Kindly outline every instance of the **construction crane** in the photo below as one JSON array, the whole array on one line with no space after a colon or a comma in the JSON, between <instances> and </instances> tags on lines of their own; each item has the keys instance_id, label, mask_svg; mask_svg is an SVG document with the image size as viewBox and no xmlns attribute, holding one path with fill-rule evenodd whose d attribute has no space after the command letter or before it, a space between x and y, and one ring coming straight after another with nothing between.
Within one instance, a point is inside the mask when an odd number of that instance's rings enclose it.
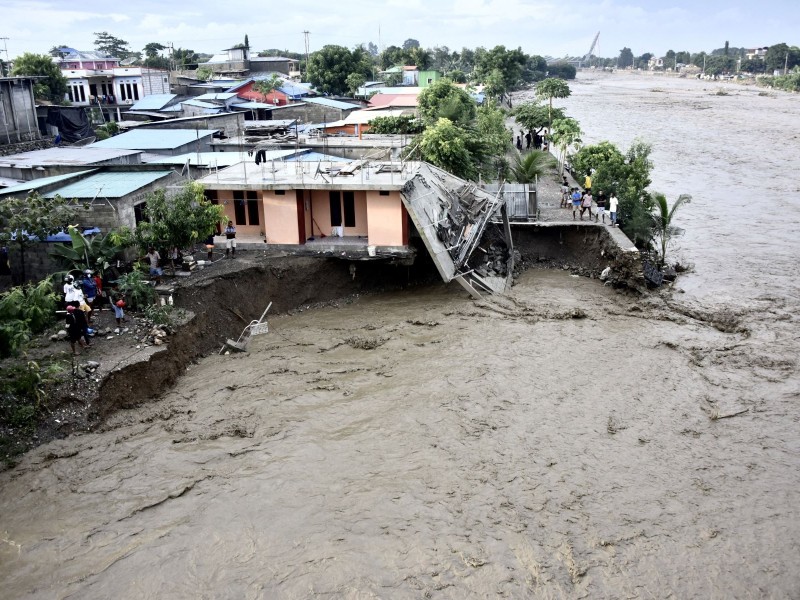
<instances>
[{"instance_id":1,"label":"construction crane","mask_svg":"<svg viewBox=\"0 0 800 600\"><path fill-rule=\"evenodd\" d=\"M594 53L597 47L600 33L600 31L598 31L594 38L591 46L589 50L579 61L578 68L581 68L583 62L589 60Z\"/></svg>"}]
</instances>

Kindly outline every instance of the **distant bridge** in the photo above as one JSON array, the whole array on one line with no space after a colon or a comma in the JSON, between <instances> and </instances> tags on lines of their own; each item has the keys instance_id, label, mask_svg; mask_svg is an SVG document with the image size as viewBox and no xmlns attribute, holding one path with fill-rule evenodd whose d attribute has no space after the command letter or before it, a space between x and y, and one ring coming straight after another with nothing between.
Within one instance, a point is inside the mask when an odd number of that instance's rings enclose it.
<instances>
[{"instance_id":1,"label":"distant bridge","mask_svg":"<svg viewBox=\"0 0 800 600\"><path fill-rule=\"evenodd\" d=\"M598 43L600 34L599 30L594 38L589 50L586 54L581 57L575 56L566 56L562 58L556 58L549 56L544 57L548 65L556 63L563 63L565 62L574 66L577 68L581 68L585 62L586 62L594 55L598 48Z\"/></svg>"}]
</instances>

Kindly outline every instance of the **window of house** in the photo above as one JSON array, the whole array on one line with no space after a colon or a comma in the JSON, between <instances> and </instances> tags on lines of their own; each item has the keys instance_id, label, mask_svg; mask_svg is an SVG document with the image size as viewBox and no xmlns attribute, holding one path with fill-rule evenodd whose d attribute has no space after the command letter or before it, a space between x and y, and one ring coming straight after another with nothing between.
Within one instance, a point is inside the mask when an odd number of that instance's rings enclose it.
<instances>
[{"instance_id":1,"label":"window of house","mask_svg":"<svg viewBox=\"0 0 800 600\"><path fill-rule=\"evenodd\" d=\"M330 207L330 216L331 226L338 226L342 225L342 213L340 192L336 191L329 191Z\"/></svg>"},{"instance_id":2,"label":"window of house","mask_svg":"<svg viewBox=\"0 0 800 600\"><path fill-rule=\"evenodd\" d=\"M350 191L345 191L343 193L344 223L345 227L356 227L356 220L354 196L354 192Z\"/></svg>"},{"instance_id":3,"label":"window of house","mask_svg":"<svg viewBox=\"0 0 800 600\"><path fill-rule=\"evenodd\" d=\"M138 204L134 205L134 210L135 224L137 225L141 222L148 220L145 214L146 202L143 202Z\"/></svg>"},{"instance_id":4,"label":"window of house","mask_svg":"<svg viewBox=\"0 0 800 600\"><path fill-rule=\"evenodd\" d=\"M285 195L285 190L274 190L274 194L277 195Z\"/></svg>"},{"instance_id":5,"label":"window of house","mask_svg":"<svg viewBox=\"0 0 800 600\"><path fill-rule=\"evenodd\" d=\"M379 193L379 195L384 196L389 196L390 194L390 192L385 190L380 190Z\"/></svg>"},{"instance_id":6,"label":"window of house","mask_svg":"<svg viewBox=\"0 0 800 600\"><path fill-rule=\"evenodd\" d=\"M234 200L235 225L247 225L246 216L246 205L243 191L234 191L233 194Z\"/></svg>"},{"instance_id":7,"label":"window of house","mask_svg":"<svg viewBox=\"0 0 800 600\"><path fill-rule=\"evenodd\" d=\"M134 100L139 100L139 95L138 84L134 83L132 87L133 87L133 96Z\"/></svg>"}]
</instances>

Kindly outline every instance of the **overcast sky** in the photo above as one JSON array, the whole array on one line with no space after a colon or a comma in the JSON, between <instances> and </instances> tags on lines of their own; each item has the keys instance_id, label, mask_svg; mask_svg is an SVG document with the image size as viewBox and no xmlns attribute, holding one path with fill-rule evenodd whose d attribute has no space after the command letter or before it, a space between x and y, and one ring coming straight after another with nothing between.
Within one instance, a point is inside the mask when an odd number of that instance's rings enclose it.
<instances>
[{"instance_id":1,"label":"overcast sky","mask_svg":"<svg viewBox=\"0 0 800 600\"><path fill-rule=\"evenodd\" d=\"M200 52L214 53L241 42L247 33L252 49L277 48L303 52L303 31L308 30L311 52L329 43L351 47L368 41L385 47L414 37L425 47L445 45L451 48L504 45L510 48L521 46L525 53L558 56L585 54L599 30L599 56L616 56L625 45L638 55L649 52L662 56L668 49L698 51L722 47L727 39L732 46L760 47L781 42L800 46L800 0L610 0L598 2L575 0L352 0L348 2L323 2L319 0L297 0L256 2L237 0L195 0L191 2L157 0L56 2L48 0L0 0L0 34L11 58L27 51L43 53L58 43L84 50L93 50L94 32L106 31L129 42L131 50L140 50L148 42L169 43Z\"/></svg>"}]
</instances>

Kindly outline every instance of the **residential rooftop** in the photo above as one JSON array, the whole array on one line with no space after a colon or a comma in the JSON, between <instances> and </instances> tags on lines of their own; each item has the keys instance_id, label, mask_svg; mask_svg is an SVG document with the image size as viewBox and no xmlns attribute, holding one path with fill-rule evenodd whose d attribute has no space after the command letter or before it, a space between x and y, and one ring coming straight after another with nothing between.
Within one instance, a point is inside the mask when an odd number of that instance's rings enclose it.
<instances>
[{"instance_id":1,"label":"residential rooftop","mask_svg":"<svg viewBox=\"0 0 800 600\"><path fill-rule=\"evenodd\" d=\"M257 165L252 160L242 162L199 179L198 182L211 189L244 190L279 189L331 189L399 191L414 174L421 163L415 161L409 162L368 162L364 168L354 168L344 161L334 162L305 162L301 161L289 162L268 162ZM353 170L352 176L339 173L342 169Z\"/></svg>"},{"instance_id":2,"label":"residential rooftop","mask_svg":"<svg viewBox=\"0 0 800 600\"><path fill-rule=\"evenodd\" d=\"M217 130L196 129L149 129L137 128L127 132L90 145L89 148L111 148L144 150L173 149L213 135Z\"/></svg>"},{"instance_id":3,"label":"residential rooftop","mask_svg":"<svg viewBox=\"0 0 800 600\"><path fill-rule=\"evenodd\" d=\"M117 159L121 157L138 155L142 151L125 149L96 147L92 145L84 147L54 147L0 157L0 167L32 168L40 166L62 166L71 165L78 166L95 164Z\"/></svg>"},{"instance_id":4,"label":"residential rooftop","mask_svg":"<svg viewBox=\"0 0 800 600\"><path fill-rule=\"evenodd\" d=\"M24 192L31 192L44 187L73 179L77 179L96 170L94 168L88 170L36 179L12 186L0 189L0 196L16 194Z\"/></svg>"},{"instance_id":5,"label":"residential rooftop","mask_svg":"<svg viewBox=\"0 0 800 600\"><path fill-rule=\"evenodd\" d=\"M131 106L129 110L134 111L142 111L159 110L165 107L178 96L174 94L153 94L142 98Z\"/></svg>"},{"instance_id":6,"label":"residential rooftop","mask_svg":"<svg viewBox=\"0 0 800 600\"><path fill-rule=\"evenodd\" d=\"M59 195L68 199L118 198L123 197L162 178L172 175L173 171L168 170L164 171L152 171L144 172L138 171L104 172L95 174L46 193L43 197L50 198Z\"/></svg>"}]
</instances>

